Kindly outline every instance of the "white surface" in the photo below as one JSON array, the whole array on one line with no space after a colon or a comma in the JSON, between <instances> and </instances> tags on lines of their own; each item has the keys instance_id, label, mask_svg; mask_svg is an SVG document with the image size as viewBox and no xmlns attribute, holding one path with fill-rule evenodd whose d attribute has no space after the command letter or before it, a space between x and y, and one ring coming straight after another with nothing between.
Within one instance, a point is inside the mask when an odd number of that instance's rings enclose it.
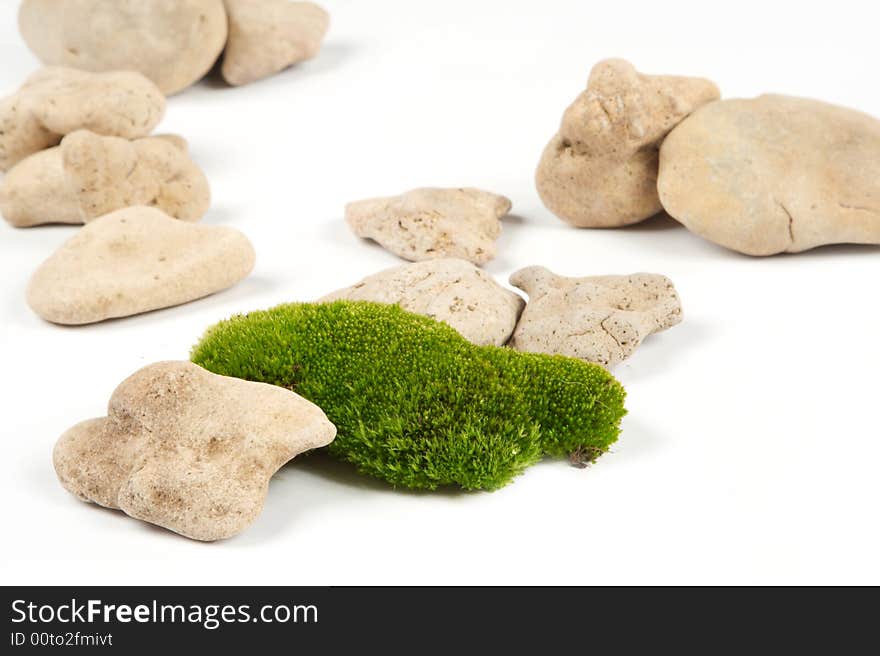
<instances>
[{"instance_id":1,"label":"white surface","mask_svg":"<svg viewBox=\"0 0 880 656\"><path fill-rule=\"evenodd\" d=\"M706 75L729 97L772 91L823 98L880 116L880 93L876 84L878 10L870 3L694 2L324 1L334 21L320 58L261 83L236 89L207 81L172 99L160 130L182 133L212 182L215 202L205 222L237 226L253 239L259 260L253 276L230 291L177 309L71 330L42 323L24 304L24 288L31 271L77 228L57 227L16 230L0 224L3 434L0 438L5 535L0 543L3 583L417 584L421 583L880 583L878 372L880 368L880 250L837 246L797 256L752 259L719 249L662 218L624 231L591 231L570 229L541 206L532 182L533 170L565 107L583 87L590 67L601 58L623 55L646 72ZM685 323L651 340L616 372L629 391L629 412L619 444L595 466L582 472L558 461L541 464L493 494L415 494L396 491L320 457L288 466L274 478L264 513L246 533L226 542L203 545L78 501L62 490L51 467L51 448L62 431L83 418L102 415L113 388L131 372L155 360L184 358L205 327L231 313L319 296L399 261L393 256L352 236L341 219L344 202L423 185L474 185L511 196L516 217L506 222L497 259L486 268L503 281L515 268L540 263L569 276L656 270L673 278L685 303ZM16 33L13 1L0 8L0 93L11 92L37 64Z\"/></svg>"}]
</instances>

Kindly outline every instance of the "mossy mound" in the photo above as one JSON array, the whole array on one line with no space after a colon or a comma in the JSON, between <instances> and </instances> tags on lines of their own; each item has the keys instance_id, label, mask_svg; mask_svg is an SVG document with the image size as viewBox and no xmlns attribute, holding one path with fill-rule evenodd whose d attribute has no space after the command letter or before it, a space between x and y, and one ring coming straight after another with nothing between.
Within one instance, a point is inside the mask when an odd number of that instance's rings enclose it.
<instances>
[{"instance_id":1,"label":"mossy mound","mask_svg":"<svg viewBox=\"0 0 880 656\"><path fill-rule=\"evenodd\" d=\"M454 484L467 489L496 489L545 455L567 455L580 464L596 460L618 437L625 393L620 384L603 368L565 357L520 353L507 348L474 346L445 324L401 310L398 306L364 302L339 301L325 304L290 304L231 318L210 328L192 352L192 361L214 373L285 386L320 406L339 431L328 449L331 454L354 464L360 471L398 486L430 489Z\"/></svg>"}]
</instances>

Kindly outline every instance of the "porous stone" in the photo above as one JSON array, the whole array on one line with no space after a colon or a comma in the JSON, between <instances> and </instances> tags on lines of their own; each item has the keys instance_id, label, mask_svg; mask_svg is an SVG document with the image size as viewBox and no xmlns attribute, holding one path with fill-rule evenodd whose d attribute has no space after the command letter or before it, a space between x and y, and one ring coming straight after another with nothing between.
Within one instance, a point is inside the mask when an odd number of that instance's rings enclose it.
<instances>
[{"instance_id":1,"label":"porous stone","mask_svg":"<svg viewBox=\"0 0 880 656\"><path fill-rule=\"evenodd\" d=\"M495 241L501 233L500 219L511 210L511 200L499 195L474 188L418 188L397 196L376 198L349 203L346 207L346 221L357 236L374 240L403 259L418 261L442 258L460 258L478 265L484 264L495 257Z\"/></svg>"},{"instance_id":2,"label":"porous stone","mask_svg":"<svg viewBox=\"0 0 880 656\"><path fill-rule=\"evenodd\" d=\"M735 251L756 256L799 252L826 244L843 243L880 244L880 120L856 111L812 100L768 94L755 99L731 100L714 103L696 112L669 135L661 150L658 189L666 211L696 234Z\"/></svg>"},{"instance_id":3,"label":"porous stone","mask_svg":"<svg viewBox=\"0 0 880 656\"><path fill-rule=\"evenodd\" d=\"M131 207L105 215L88 224L59 248L32 276L27 291L27 301L36 314L49 321L61 324L84 324L131 315L180 304L226 289L244 278L252 269L255 258L253 249L246 237L233 228L187 223L173 219L159 210L148 207Z\"/></svg>"},{"instance_id":4,"label":"porous stone","mask_svg":"<svg viewBox=\"0 0 880 656\"><path fill-rule=\"evenodd\" d=\"M84 421L63 433L53 451L54 468L63 487L82 500L122 511L131 516L197 540L210 541L232 537L247 528L261 512L273 473L300 453L330 444L337 430L316 405L281 387L217 375L188 362L160 362L143 368L118 385L110 400L106 417Z\"/></svg>"},{"instance_id":5,"label":"porous stone","mask_svg":"<svg viewBox=\"0 0 880 656\"><path fill-rule=\"evenodd\" d=\"M509 345L522 351L564 355L610 367L629 357L648 335L671 327L681 322L682 310L678 295L671 281L664 276L644 273L574 278L559 276L541 266L531 266L512 273L510 283L528 293L529 299Z\"/></svg>"},{"instance_id":6,"label":"porous stone","mask_svg":"<svg viewBox=\"0 0 880 656\"><path fill-rule=\"evenodd\" d=\"M287 67L315 56L318 52L329 25L329 14L323 9L312 2L291 2L287 0L225 0L229 24L229 34L221 70L224 79L231 85L243 85L275 74Z\"/></svg>"},{"instance_id":7,"label":"porous stone","mask_svg":"<svg viewBox=\"0 0 880 656\"><path fill-rule=\"evenodd\" d=\"M163 1L127 0L23 0L19 12L19 27L24 40L37 57L47 64L60 65L91 71L126 70L139 71L156 83L163 93L170 95L190 86L209 71L223 50L227 36L227 20L223 0L185 0Z\"/></svg>"},{"instance_id":8,"label":"porous stone","mask_svg":"<svg viewBox=\"0 0 880 656\"><path fill-rule=\"evenodd\" d=\"M148 135L164 115L166 100L156 85L139 73L120 71L96 74L63 67L48 67L30 76L25 83L15 94L0 101L0 171L6 171L28 156L58 144L64 135L80 129L86 129L99 134L135 139Z\"/></svg>"},{"instance_id":9,"label":"porous stone","mask_svg":"<svg viewBox=\"0 0 880 656\"><path fill-rule=\"evenodd\" d=\"M591 72L586 90L565 110L559 131L545 148L536 175L537 190L546 207L560 218L577 227L608 228L637 223L662 211L656 187L659 145L669 131L698 107L721 97L718 88L710 81L699 78L643 75L625 60L613 59L599 62Z\"/></svg>"},{"instance_id":10,"label":"porous stone","mask_svg":"<svg viewBox=\"0 0 880 656\"><path fill-rule=\"evenodd\" d=\"M164 135L131 141L115 137L103 137L87 131L78 131L65 136L60 146L34 154L17 164L0 183L0 211L9 223L20 228L48 223L84 223L115 210L138 205L154 206L177 219L195 221L202 217L210 205L210 188L205 175L188 157L185 140L175 135Z\"/></svg>"},{"instance_id":11,"label":"porous stone","mask_svg":"<svg viewBox=\"0 0 880 656\"><path fill-rule=\"evenodd\" d=\"M463 260L450 258L407 264L385 270L365 278L353 286L333 292L319 300L326 302L339 300L368 301L398 305L408 311L427 316L450 325L469 341L479 345L505 345L509 339L525 303L519 295L499 285L489 274L470 263Z\"/></svg>"}]
</instances>

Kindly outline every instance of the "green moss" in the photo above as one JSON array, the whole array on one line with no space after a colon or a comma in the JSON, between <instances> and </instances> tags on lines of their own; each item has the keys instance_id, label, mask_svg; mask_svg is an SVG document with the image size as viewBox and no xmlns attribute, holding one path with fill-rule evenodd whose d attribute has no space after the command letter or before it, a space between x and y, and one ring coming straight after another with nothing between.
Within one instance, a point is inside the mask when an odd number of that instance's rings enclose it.
<instances>
[{"instance_id":1,"label":"green moss","mask_svg":"<svg viewBox=\"0 0 880 656\"><path fill-rule=\"evenodd\" d=\"M353 463L362 472L400 486L431 489L445 485L457 485L467 489L496 489L545 455L569 455L579 462L593 461L617 439L623 409L624 389L608 372L598 366L563 357L521 353L506 348L474 346L445 324L401 310L398 306L361 302L340 301L326 304L291 304L233 317L210 328L192 352L192 361L216 373L283 386L319 405L338 429L337 439L328 447L331 454Z\"/></svg>"}]
</instances>

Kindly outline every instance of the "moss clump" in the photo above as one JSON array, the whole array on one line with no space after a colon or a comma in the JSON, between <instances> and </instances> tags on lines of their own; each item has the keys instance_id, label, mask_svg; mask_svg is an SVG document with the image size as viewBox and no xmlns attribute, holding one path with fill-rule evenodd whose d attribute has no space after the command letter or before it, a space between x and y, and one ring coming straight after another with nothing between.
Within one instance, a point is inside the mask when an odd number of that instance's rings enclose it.
<instances>
[{"instance_id":1,"label":"moss clump","mask_svg":"<svg viewBox=\"0 0 880 656\"><path fill-rule=\"evenodd\" d=\"M279 385L292 390L320 406L339 431L328 452L353 463L362 472L400 486L431 489L447 484L469 489L496 489L545 455L568 455L582 463L597 459L618 437L625 392L618 382L603 368L564 357L521 353L506 348L474 346L445 324L401 310L398 306L361 302L339 301L325 304L290 304L234 317L210 328L192 352L192 361L215 373Z\"/></svg>"}]
</instances>

